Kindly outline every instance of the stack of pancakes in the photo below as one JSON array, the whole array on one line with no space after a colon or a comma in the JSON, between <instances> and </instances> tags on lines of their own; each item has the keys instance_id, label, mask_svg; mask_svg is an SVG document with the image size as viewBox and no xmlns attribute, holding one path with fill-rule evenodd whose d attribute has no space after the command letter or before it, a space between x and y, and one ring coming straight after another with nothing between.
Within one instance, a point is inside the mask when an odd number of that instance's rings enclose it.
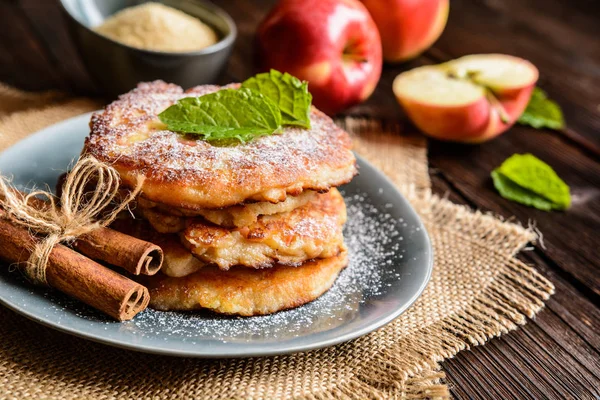
<instances>
[{"instance_id":1,"label":"stack of pancakes","mask_svg":"<svg viewBox=\"0 0 600 400\"><path fill-rule=\"evenodd\" d=\"M195 137L166 130L156 115L181 98L204 95L222 89L217 86L200 86L184 92L179 86L158 81L138 85L137 89L123 96L92 117L90 135L86 140L84 152L111 164L118 170L125 186L134 187L140 174L145 178L135 211L136 220L120 220L116 228L159 244L165 253L165 261L160 274L145 281L151 292L151 307L163 310L185 310L207 308L220 313L244 315L262 315L301 305L318 297L331 287L338 274L348 264L342 231L347 216L344 201L335 187L350 181L357 172L348 134L335 125L330 118L313 108L310 129L285 127L282 134L260 137L246 143L215 145Z\"/></svg>"}]
</instances>

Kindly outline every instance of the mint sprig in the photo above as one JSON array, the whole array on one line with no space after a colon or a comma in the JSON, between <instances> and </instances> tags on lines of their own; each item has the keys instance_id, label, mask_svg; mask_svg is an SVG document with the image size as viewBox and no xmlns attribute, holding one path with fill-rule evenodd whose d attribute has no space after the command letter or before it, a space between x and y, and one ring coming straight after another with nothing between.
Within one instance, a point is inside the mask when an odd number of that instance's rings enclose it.
<instances>
[{"instance_id":1,"label":"mint sprig","mask_svg":"<svg viewBox=\"0 0 600 400\"><path fill-rule=\"evenodd\" d=\"M236 140L244 143L257 137L281 132L283 125L295 125L310 129L310 112L312 97L308 91L307 84L290 75L272 70L268 73L260 74L245 81L240 89L224 89L217 92L197 97L183 98L162 112L158 116L168 129L173 131L201 136L205 141L221 141Z\"/></svg>"},{"instance_id":2,"label":"mint sprig","mask_svg":"<svg viewBox=\"0 0 600 400\"><path fill-rule=\"evenodd\" d=\"M297 125L306 128L310 128L310 107L312 100L312 96L308 90L308 82L300 80L292 75L274 70L270 70L270 72L262 73L250 78L242 83L242 88L247 88L255 90L266 96L277 104L281 111L283 124L290 125Z\"/></svg>"},{"instance_id":3,"label":"mint sprig","mask_svg":"<svg viewBox=\"0 0 600 400\"><path fill-rule=\"evenodd\" d=\"M276 104L268 98L260 93L249 89L227 89L198 97L191 97L181 99L158 115L159 119L166 124L168 129L174 131L201 135L206 141L216 141L236 139L244 143L256 137L278 133L281 129L281 114Z\"/></svg>"},{"instance_id":4,"label":"mint sprig","mask_svg":"<svg viewBox=\"0 0 600 400\"><path fill-rule=\"evenodd\" d=\"M529 125L537 129L546 128L557 130L564 128L565 126L564 118L561 110L557 103L548 98L546 93L542 89L535 87L526 109L518 120L519 124Z\"/></svg>"},{"instance_id":5,"label":"mint sprig","mask_svg":"<svg viewBox=\"0 0 600 400\"><path fill-rule=\"evenodd\" d=\"M515 154L507 159L497 168L491 174L495 186L503 198L546 211L568 209L571 203L570 188L555 172L550 166L531 154Z\"/></svg>"}]
</instances>

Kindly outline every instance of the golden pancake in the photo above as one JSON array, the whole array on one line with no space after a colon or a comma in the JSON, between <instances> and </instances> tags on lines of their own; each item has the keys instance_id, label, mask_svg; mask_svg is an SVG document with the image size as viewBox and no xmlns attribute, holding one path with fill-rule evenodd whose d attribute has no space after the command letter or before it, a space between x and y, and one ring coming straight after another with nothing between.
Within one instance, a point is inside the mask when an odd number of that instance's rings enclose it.
<instances>
[{"instance_id":1,"label":"golden pancake","mask_svg":"<svg viewBox=\"0 0 600 400\"><path fill-rule=\"evenodd\" d=\"M183 216L201 216L208 221L220 226L230 228L247 226L256 222L259 216L264 215L271 215L290 211L304 205L315 198L317 193L313 191L306 191L297 196L288 196L285 201L279 203L259 202L233 206L220 209L201 209L195 211L172 207L149 201L139 196L137 203L138 205L137 210L141 216L148 220L156 231L164 233L175 233L185 229L187 219Z\"/></svg>"},{"instance_id":2,"label":"golden pancake","mask_svg":"<svg viewBox=\"0 0 600 400\"><path fill-rule=\"evenodd\" d=\"M150 292L150 306L158 310L186 310L209 309L217 313L247 316L270 314L279 311L300 306L319 297L332 286L339 273L348 263L346 251L329 258L309 261L298 267L279 265L269 269L255 270L239 267L235 267L225 272L213 266L208 266L192 274L182 278L171 278L160 274L143 279Z\"/></svg>"},{"instance_id":3,"label":"golden pancake","mask_svg":"<svg viewBox=\"0 0 600 400\"><path fill-rule=\"evenodd\" d=\"M179 99L216 92L222 87L208 85L196 87L184 92L181 87L160 81L142 84L92 116L90 136L86 139L83 152L113 165L118 171L125 185L133 187L139 174L146 177L142 189L145 199L171 206L195 210L205 208L222 208L250 201L282 202L289 195L297 195L306 190L323 191L350 181L357 172L349 135L335 124L328 116L314 108L311 112L311 128L285 127L281 134L260 137L243 144L224 146L214 145L191 135L184 135L166 130L157 115Z\"/></svg>"},{"instance_id":4,"label":"golden pancake","mask_svg":"<svg viewBox=\"0 0 600 400\"><path fill-rule=\"evenodd\" d=\"M204 267L205 263L195 257L181 243L177 235L171 234L158 235L150 241L163 249L164 259L161 271L164 274L171 277L182 277L193 273Z\"/></svg>"},{"instance_id":5,"label":"golden pancake","mask_svg":"<svg viewBox=\"0 0 600 400\"><path fill-rule=\"evenodd\" d=\"M214 263L224 270L236 265L258 268L268 267L277 263L289 265L298 265L308 259L332 257L345 248L343 241L343 225L346 220L346 208L343 198L336 188L327 193L318 194L314 200L289 212L272 215L264 215L259 217L256 222L246 227L230 229L217 226L199 219L188 222L188 227L180 235L184 244L200 259L208 263Z\"/></svg>"},{"instance_id":6,"label":"golden pancake","mask_svg":"<svg viewBox=\"0 0 600 400\"><path fill-rule=\"evenodd\" d=\"M188 217L175 216L159 211L158 208L143 208L138 206L135 210L135 214L148 221L152 228L158 232L167 234L172 233L178 233L184 230L187 225Z\"/></svg>"}]
</instances>

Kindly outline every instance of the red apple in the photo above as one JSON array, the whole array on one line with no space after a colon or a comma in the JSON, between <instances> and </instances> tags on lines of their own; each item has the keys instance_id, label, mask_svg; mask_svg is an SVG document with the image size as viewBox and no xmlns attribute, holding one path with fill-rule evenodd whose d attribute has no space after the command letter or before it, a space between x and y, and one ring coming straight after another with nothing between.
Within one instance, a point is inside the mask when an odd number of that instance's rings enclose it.
<instances>
[{"instance_id":1,"label":"red apple","mask_svg":"<svg viewBox=\"0 0 600 400\"><path fill-rule=\"evenodd\" d=\"M386 61L395 62L404 61L415 57L430 47L441 35L446 25L449 8L449 0L361 0L369 11L379 29L383 48L383 56Z\"/></svg>"},{"instance_id":2,"label":"red apple","mask_svg":"<svg viewBox=\"0 0 600 400\"><path fill-rule=\"evenodd\" d=\"M421 67L402 73L394 79L393 90L400 104L417 127L425 133L433 137L444 140L475 143L487 141L501 134L514 124L526 107L538 78L538 70L534 65L524 59L502 54L484 54L466 56L443 64Z\"/></svg>"},{"instance_id":3,"label":"red apple","mask_svg":"<svg viewBox=\"0 0 600 400\"><path fill-rule=\"evenodd\" d=\"M381 72L382 61L380 37L375 24L365 7L357 0L280 0L259 27L257 34L257 60L261 70L274 69L287 72L301 79L309 81L309 89L313 96L315 106L329 114L333 114L363 101L370 96L378 82Z\"/></svg>"}]
</instances>

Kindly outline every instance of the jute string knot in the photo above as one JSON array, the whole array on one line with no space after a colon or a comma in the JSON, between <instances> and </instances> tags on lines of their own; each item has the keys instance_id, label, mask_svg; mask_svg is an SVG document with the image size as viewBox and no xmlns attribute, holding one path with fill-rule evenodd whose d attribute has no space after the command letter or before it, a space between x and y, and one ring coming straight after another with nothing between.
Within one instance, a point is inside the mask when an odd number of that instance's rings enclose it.
<instances>
[{"instance_id":1,"label":"jute string knot","mask_svg":"<svg viewBox=\"0 0 600 400\"><path fill-rule=\"evenodd\" d=\"M35 284L47 285L46 268L51 251L55 245L71 241L94 230L108 225L125 209L141 190L143 177L138 178L137 187L123 199L117 200L120 182L119 173L112 167L89 155L78 160L66 178L60 198L60 206L56 203L55 196L48 191L38 190L25 195L15 189L5 177L0 177L0 206L11 220L43 238L34 248L24 268L25 275ZM105 213L101 213L112 203L114 207ZM40 208L40 198L46 200L44 206ZM95 191L87 191L91 185L95 185Z\"/></svg>"}]
</instances>

